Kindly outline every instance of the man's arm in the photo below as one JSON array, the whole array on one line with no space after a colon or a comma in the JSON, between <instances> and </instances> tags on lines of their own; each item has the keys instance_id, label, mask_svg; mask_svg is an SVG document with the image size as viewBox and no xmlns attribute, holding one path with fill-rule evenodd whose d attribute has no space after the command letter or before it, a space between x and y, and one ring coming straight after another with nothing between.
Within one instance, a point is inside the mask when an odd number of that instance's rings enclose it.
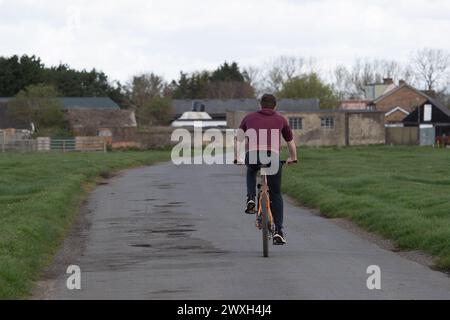
<instances>
[{"instance_id":1,"label":"man's arm","mask_svg":"<svg viewBox=\"0 0 450 320\"><path fill-rule=\"evenodd\" d=\"M284 125L282 129L282 135L285 140L287 143L289 153L289 157L287 160L287 164L297 162L297 150L295 142L293 133L286 118L283 118L284 122Z\"/></svg>"},{"instance_id":2,"label":"man's arm","mask_svg":"<svg viewBox=\"0 0 450 320\"><path fill-rule=\"evenodd\" d=\"M288 165L290 163L295 162L298 160L297 157L297 150L296 145L294 140L292 140L288 142L287 143L289 153L289 157L287 160Z\"/></svg>"},{"instance_id":3,"label":"man's arm","mask_svg":"<svg viewBox=\"0 0 450 320\"><path fill-rule=\"evenodd\" d=\"M245 149L245 132L247 128L246 123L246 118L244 118L241 123L239 128L236 133L235 140L234 161L236 164L240 164L244 162L244 160L240 158L241 154L241 151L244 146Z\"/></svg>"},{"instance_id":4,"label":"man's arm","mask_svg":"<svg viewBox=\"0 0 450 320\"><path fill-rule=\"evenodd\" d=\"M238 139L236 139L236 148L234 154L234 159L236 164L240 164L244 162L244 161L240 156L240 151L244 142L245 141L241 141Z\"/></svg>"}]
</instances>

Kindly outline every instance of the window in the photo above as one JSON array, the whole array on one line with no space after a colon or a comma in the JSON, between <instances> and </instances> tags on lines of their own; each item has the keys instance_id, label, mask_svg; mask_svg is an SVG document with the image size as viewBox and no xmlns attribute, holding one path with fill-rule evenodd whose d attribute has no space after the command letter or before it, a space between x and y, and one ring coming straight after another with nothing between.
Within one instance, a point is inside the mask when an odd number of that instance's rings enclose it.
<instances>
[{"instance_id":1,"label":"window","mask_svg":"<svg viewBox=\"0 0 450 320\"><path fill-rule=\"evenodd\" d=\"M296 117L291 117L293 118L289 118L289 126L290 126L292 130L301 130L303 129L303 125L302 118Z\"/></svg>"},{"instance_id":2,"label":"window","mask_svg":"<svg viewBox=\"0 0 450 320\"><path fill-rule=\"evenodd\" d=\"M335 124L334 123L334 117L325 117L321 118L321 125L322 129L334 129Z\"/></svg>"},{"instance_id":3,"label":"window","mask_svg":"<svg viewBox=\"0 0 450 320\"><path fill-rule=\"evenodd\" d=\"M428 122L432 120L432 105L430 104L425 104L424 107L424 122Z\"/></svg>"}]
</instances>

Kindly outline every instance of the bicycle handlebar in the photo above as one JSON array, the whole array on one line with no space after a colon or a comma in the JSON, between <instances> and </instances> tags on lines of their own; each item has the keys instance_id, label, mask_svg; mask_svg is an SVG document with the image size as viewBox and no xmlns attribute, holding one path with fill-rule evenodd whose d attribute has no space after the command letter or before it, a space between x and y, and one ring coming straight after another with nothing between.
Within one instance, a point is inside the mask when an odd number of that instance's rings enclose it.
<instances>
[{"instance_id":1,"label":"bicycle handlebar","mask_svg":"<svg viewBox=\"0 0 450 320\"><path fill-rule=\"evenodd\" d=\"M293 161L288 163L287 161L282 161L280 162L284 165L285 164L297 164L298 162L298 160Z\"/></svg>"},{"instance_id":2,"label":"bicycle handlebar","mask_svg":"<svg viewBox=\"0 0 450 320\"><path fill-rule=\"evenodd\" d=\"M288 162L284 160L282 161L281 162L282 165L289 164L297 164L298 162L298 160L293 161L288 163ZM234 164L237 165L245 165L245 163L238 163L238 161L236 160L234 160Z\"/></svg>"}]
</instances>

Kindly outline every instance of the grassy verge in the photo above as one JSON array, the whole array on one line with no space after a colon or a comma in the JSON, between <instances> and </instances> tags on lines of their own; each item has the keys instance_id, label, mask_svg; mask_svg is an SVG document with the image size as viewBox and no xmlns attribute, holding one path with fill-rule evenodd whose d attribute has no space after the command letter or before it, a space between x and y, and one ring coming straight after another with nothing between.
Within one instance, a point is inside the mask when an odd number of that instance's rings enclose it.
<instances>
[{"instance_id":1,"label":"grassy verge","mask_svg":"<svg viewBox=\"0 0 450 320\"><path fill-rule=\"evenodd\" d=\"M148 165L156 162L170 159L170 151L152 151L150 152L126 152L78 154L0 154L0 299L23 298L27 296L32 288L33 281L38 280L40 270L50 262L51 257L61 242L65 233L77 211L80 204L86 193L86 184L93 181L103 173L141 165Z\"/></svg>"},{"instance_id":2,"label":"grassy verge","mask_svg":"<svg viewBox=\"0 0 450 320\"><path fill-rule=\"evenodd\" d=\"M450 271L450 151L443 149L395 147L357 147L347 148L299 149L301 165L285 170L283 187L287 193L307 206L318 208L327 217L342 217L349 218L368 230L392 239L401 248L407 250L418 249L438 257L438 266Z\"/></svg>"}]
</instances>

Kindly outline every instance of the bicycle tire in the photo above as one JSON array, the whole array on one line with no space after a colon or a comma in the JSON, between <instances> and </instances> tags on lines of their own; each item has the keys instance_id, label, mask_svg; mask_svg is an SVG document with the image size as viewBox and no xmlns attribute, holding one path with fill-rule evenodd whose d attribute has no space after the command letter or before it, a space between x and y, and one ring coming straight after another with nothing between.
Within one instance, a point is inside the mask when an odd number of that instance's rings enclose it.
<instances>
[{"instance_id":1,"label":"bicycle tire","mask_svg":"<svg viewBox=\"0 0 450 320\"><path fill-rule=\"evenodd\" d=\"M262 226L263 224L262 232L263 256L265 257L269 257L269 228L268 209L268 205L264 196L263 195L262 204L262 213L261 211L262 217Z\"/></svg>"}]
</instances>

